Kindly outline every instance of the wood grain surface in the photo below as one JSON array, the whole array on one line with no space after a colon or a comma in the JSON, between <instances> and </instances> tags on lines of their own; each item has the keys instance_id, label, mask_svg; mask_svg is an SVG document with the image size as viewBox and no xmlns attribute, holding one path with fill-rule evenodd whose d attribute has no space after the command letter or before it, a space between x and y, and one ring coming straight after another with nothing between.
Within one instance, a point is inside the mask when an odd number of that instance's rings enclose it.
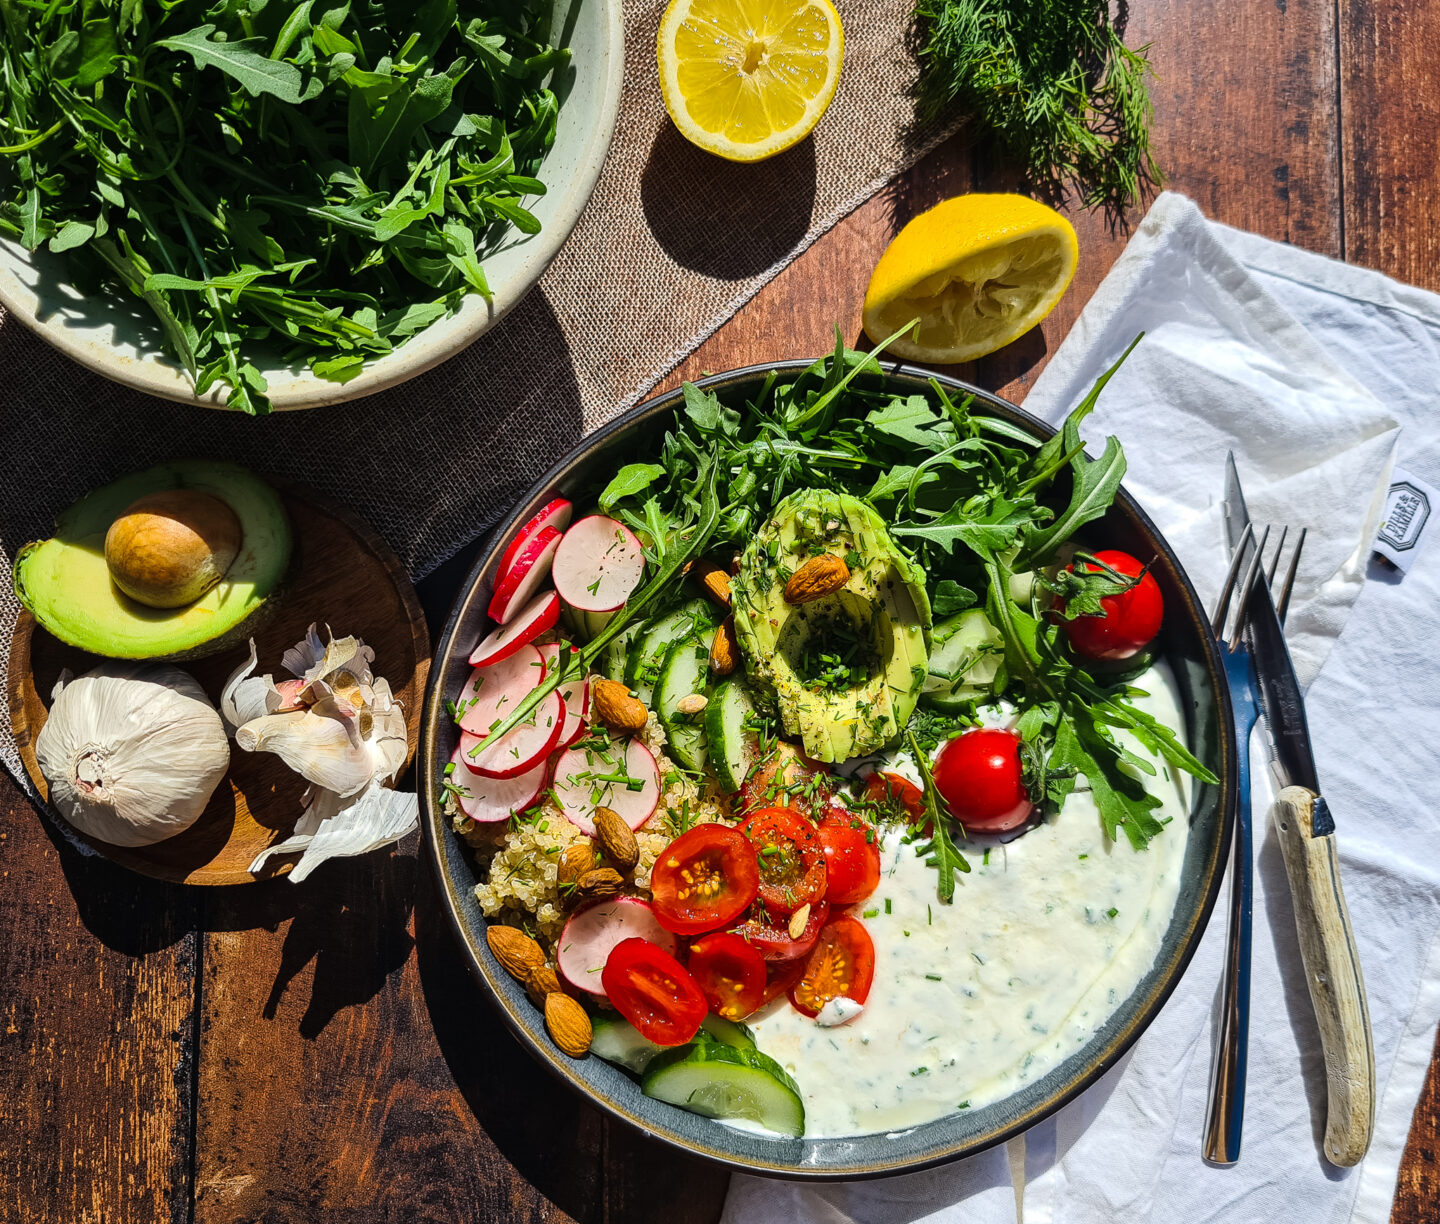
<instances>
[{"instance_id":1,"label":"wood grain surface","mask_svg":"<svg viewBox=\"0 0 1440 1224\"><path fill-rule=\"evenodd\" d=\"M155 1221L369 1224L374 1220L705 1224L719 1219L725 1177L669 1153L576 1102L520 1051L461 968L413 838L389 853L327 866L299 889L282 880L241 889L198 890L148 882L70 849L0 777L0 920L13 932L0 953L7 1023L0 1034L0 1218L20 1224ZM1297 0L1231 6L1216 0L1136 0L1128 6L1131 42L1154 41L1157 155L1171 186L1194 197L1212 217L1440 290L1440 112L1440 3L1370 0L1346 6ZM952 193L1020 185L962 137L941 148L827 234L694 353L675 378L829 348L834 324L855 341L864 286L878 252L905 219ZM1037 333L959 374L1020 399L1125 243L1097 217L1078 216L1082 262L1071 292ZM1396 1195L1391 1224L1434 1224L1440 1199L1440 1063L1435 1064L1416 1113Z\"/></svg>"},{"instance_id":2,"label":"wood grain surface","mask_svg":"<svg viewBox=\"0 0 1440 1224\"><path fill-rule=\"evenodd\" d=\"M430 664L430 641L425 618L407 574L391 547L355 516L305 488L284 484L281 489L294 534L293 555L278 610L254 632L258 674L284 675L280 658L315 626L358 637L375 650L377 674L384 676L405 712L409 740L406 767L417 749L421 706ZM289 836L304 808L305 782L274 753L247 753L234 748L227 774L198 819L182 833L148 846L127 847L108 844L75 830L73 834L95 851L143 875L176 883L226 885L254 882L249 866L259 852ZM48 799L48 786L36 760L35 743L47 720L52 692L63 670L81 676L106 661L60 641L38 626L28 612L22 613L12 638L7 681L11 726L23 762L40 795ZM225 683L247 656L249 647L241 645L184 665L218 708ZM272 858L263 871L266 876L287 873L299 855Z\"/></svg>"}]
</instances>

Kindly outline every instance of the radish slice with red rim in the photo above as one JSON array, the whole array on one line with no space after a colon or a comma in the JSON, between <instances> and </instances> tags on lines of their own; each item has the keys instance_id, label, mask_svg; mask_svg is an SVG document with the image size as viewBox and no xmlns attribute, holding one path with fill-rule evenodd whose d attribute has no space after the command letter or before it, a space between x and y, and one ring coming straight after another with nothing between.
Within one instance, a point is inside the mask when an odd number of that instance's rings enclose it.
<instances>
[{"instance_id":1,"label":"radish slice with red rim","mask_svg":"<svg viewBox=\"0 0 1440 1224\"><path fill-rule=\"evenodd\" d=\"M557 947L557 969L570 984L594 996L607 997L601 983L602 970L613 948L626 939L643 938L674 956L677 944L675 936L660 926L649 903L638 898L623 897L598 901L576 911L564 926Z\"/></svg>"},{"instance_id":2,"label":"radish slice with red rim","mask_svg":"<svg viewBox=\"0 0 1440 1224\"><path fill-rule=\"evenodd\" d=\"M545 761L527 773L508 779L487 778L473 772L465 761L463 745L452 758L455 768L447 780L458 789L457 800L462 810L471 819L482 824L508 820L513 815L534 805L544 791L549 778L549 762Z\"/></svg>"},{"instance_id":3,"label":"radish slice with red rim","mask_svg":"<svg viewBox=\"0 0 1440 1224\"><path fill-rule=\"evenodd\" d=\"M564 700L566 708L566 719L558 747L568 747L585 734L589 703L589 680L577 669L574 675L562 683L557 690ZM547 643L539 647L549 675L555 667L563 649L567 649L573 654L579 654L575 647L565 647L558 643Z\"/></svg>"},{"instance_id":4,"label":"radish slice with red rim","mask_svg":"<svg viewBox=\"0 0 1440 1224\"><path fill-rule=\"evenodd\" d=\"M545 696L529 717L501 736L481 739L467 747L462 736L462 746L468 767L477 774L501 779L515 777L527 772L545 760L560 743L566 719L565 703L557 691Z\"/></svg>"},{"instance_id":5,"label":"radish slice with red rim","mask_svg":"<svg viewBox=\"0 0 1440 1224\"><path fill-rule=\"evenodd\" d=\"M550 574L552 563L562 539L560 532L555 527L546 527L539 532L521 549L507 569L498 572L497 583L487 610L490 618L502 626L516 617Z\"/></svg>"},{"instance_id":6,"label":"radish slice with red rim","mask_svg":"<svg viewBox=\"0 0 1440 1224\"><path fill-rule=\"evenodd\" d=\"M521 700L541 684L546 673L544 659L535 647L526 645L496 664L475 668L465 683L456 702L457 720L461 729L482 738L517 706Z\"/></svg>"},{"instance_id":7,"label":"radish slice with red rim","mask_svg":"<svg viewBox=\"0 0 1440 1224\"><path fill-rule=\"evenodd\" d=\"M556 498L543 507L517 531L501 556L496 572L502 574L507 571L524 545L546 527L552 527L562 532L569 526L573 513L573 505L565 498Z\"/></svg>"},{"instance_id":8,"label":"radish slice with red rim","mask_svg":"<svg viewBox=\"0 0 1440 1224\"><path fill-rule=\"evenodd\" d=\"M477 666L490 666L503 660L553 627L558 621L561 605L558 594L551 589L537 595L507 623L498 626L479 643L470 656L470 664Z\"/></svg>"},{"instance_id":9,"label":"radish slice with red rim","mask_svg":"<svg viewBox=\"0 0 1440 1224\"><path fill-rule=\"evenodd\" d=\"M659 769L652 754L637 740L612 743L607 749L571 748L559 757L555 766L554 789L557 800L567 818L587 835L594 835L593 814L596 806L605 806L616 812L633 831L642 827L654 813L660 797Z\"/></svg>"},{"instance_id":10,"label":"radish slice with red rim","mask_svg":"<svg viewBox=\"0 0 1440 1224\"><path fill-rule=\"evenodd\" d=\"M596 612L612 611L621 607L638 586L643 576L645 561L640 542L633 532L615 519L594 514L578 521L565 534L553 559L552 573L556 588L566 603L581 611Z\"/></svg>"}]
</instances>

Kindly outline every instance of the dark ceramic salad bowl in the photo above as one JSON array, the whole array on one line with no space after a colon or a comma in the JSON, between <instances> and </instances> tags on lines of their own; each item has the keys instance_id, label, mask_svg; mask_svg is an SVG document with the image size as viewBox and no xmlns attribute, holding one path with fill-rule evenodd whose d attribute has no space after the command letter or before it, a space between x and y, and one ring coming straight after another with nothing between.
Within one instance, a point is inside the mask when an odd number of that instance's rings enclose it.
<instances>
[{"instance_id":1,"label":"dark ceramic salad bowl","mask_svg":"<svg viewBox=\"0 0 1440 1224\"><path fill-rule=\"evenodd\" d=\"M946 1162L1002 1142L1057 1110L1112 1068L1153 1019L1178 982L1203 934L1220 886L1232 829L1236 758L1228 689L1204 610L1172 550L1139 506L1122 490L1097 529L1111 545L1155 561L1152 571L1161 587L1167 612L1158 647L1177 678L1190 749L1219 779L1218 785L1194 784L1182 886L1156 961L1135 990L1079 1050L1022 1090L983 1108L962 1111L903 1131L849 1137L781 1139L741 1131L645 1096L634 1078L596 1056L573 1061L557 1049L520 984L503 971L485 942L486 921L472 892L481 875L473 854L447 825L437 782L457 745L457 731L446 709L469 673L468 652L491 626L486 612L501 551L515 529L553 497L590 500L619 466L639 459L657 443L682 396L678 389L652 398L585 438L530 490L496 532L463 586L438 643L423 715L418 771L424 836L461 954L516 1036L546 1068L601 1107L664 1143L743 1171L791 1178L848 1179L883 1176ZM1021 427L1042 443L1054 430L1005 400L955 380L888 361L883 364L887 388L930 396L932 377L955 399L974 395L976 407ZM751 397L773 369L797 374L809 360L745 368L707 378L698 385L739 406Z\"/></svg>"}]
</instances>

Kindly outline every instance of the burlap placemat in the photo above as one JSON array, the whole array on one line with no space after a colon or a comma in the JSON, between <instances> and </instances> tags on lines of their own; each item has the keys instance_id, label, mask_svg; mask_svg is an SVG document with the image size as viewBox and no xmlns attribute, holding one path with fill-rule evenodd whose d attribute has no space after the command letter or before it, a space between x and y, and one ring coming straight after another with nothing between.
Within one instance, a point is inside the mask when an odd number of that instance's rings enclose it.
<instances>
[{"instance_id":1,"label":"burlap placemat","mask_svg":"<svg viewBox=\"0 0 1440 1224\"><path fill-rule=\"evenodd\" d=\"M633 404L812 241L935 143L905 138L912 111L905 93L914 71L903 44L909 3L838 0L847 36L844 71L836 99L812 139L758 166L733 165L692 148L668 121L659 90L653 49L664 0L630 0L625 4L627 61L621 114L607 164L579 226L537 288L503 323L449 363L396 389L332 408L250 419L146 397L89 374L0 313L0 681L18 608L11 593L10 559L23 542L46 535L55 514L88 490L131 470L176 457L222 457L305 482L358 512L387 538L416 578L424 575L497 520L507 505L582 434ZM0 702L0 761L27 786L10 733L8 711Z\"/></svg>"}]
</instances>

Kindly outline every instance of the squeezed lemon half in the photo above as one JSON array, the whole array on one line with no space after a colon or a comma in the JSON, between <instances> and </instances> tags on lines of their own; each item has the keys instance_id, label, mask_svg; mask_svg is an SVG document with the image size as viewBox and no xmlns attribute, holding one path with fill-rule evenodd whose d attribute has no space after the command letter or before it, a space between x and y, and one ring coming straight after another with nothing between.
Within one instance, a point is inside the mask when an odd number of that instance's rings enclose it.
<instances>
[{"instance_id":1,"label":"squeezed lemon half","mask_svg":"<svg viewBox=\"0 0 1440 1224\"><path fill-rule=\"evenodd\" d=\"M843 56L843 33L839 15L829 0L672 0L662 19L657 40L659 76L665 104L680 133L699 147L733 161L756 162L794 146L812 131L831 102L839 80Z\"/></svg>"},{"instance_id":2,"label":"squeezed lemon half","mask_svg":"<svg viewBox=\"0 0 1440 1224\"><path fill-rule=\"evenodd\" d=\"M868 337L877 344L915 318L918 326L892 343L887 352L903 358L945 364L974 360L1009 344L1043 320L1061 299L1074 274L1079 253L1074 228L1062 215L1042 203L1014 194L971 194L949 199L909 222L886 248L871 277L864 304L863 325Z\"/></svg>"}]
</instances>

